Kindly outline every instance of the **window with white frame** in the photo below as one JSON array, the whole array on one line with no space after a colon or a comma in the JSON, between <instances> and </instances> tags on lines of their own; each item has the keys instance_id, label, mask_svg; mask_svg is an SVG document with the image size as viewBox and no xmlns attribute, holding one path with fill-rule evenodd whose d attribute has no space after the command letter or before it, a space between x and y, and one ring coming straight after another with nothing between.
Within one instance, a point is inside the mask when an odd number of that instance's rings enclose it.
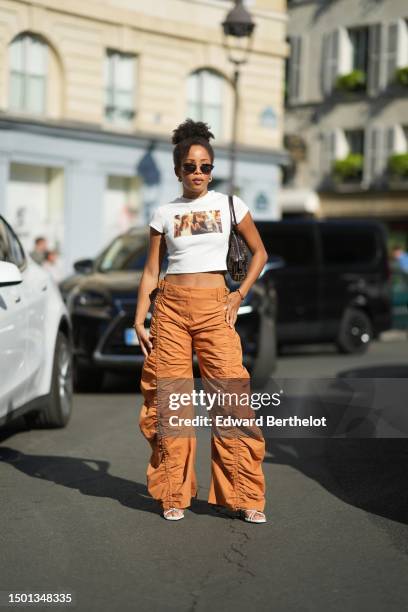
<instances>
[{"instance_id":1,"label":"window with white frame","mask_svg":"<svg viewBox=\"0 0 408 612\"><path fill-rule=\"evenodd\" d=\"M205 69L201 69L189 75L187 82L187 115L196 121L202 121L207 122L215 138L222 138L222 133L224 106L223 102L226 83L225 78L211 70Z\"/></svg>"},{"instance_id":2,"label":"window with white frame","mask_svg":"<svg viewBox=\"0 0 408 612\"><path fill-rule=\"evenodd\" d=\"M9 108L14 111L31 113L36 114L43 114L46 110L46 96L47 74L48 46L41 38L29 33L24 33L17 36L11 43L9 49L10 66L9 97Z\"/></svg>"},{"instance_id":3,"label":"window with white frame","mask_svg":"<svg viewBox=\"0 0 408 612\"><path fill-rule=\"evenodd\" d=\"M390 157L394 154L407 152L408 148L408 143L403 126L399 125L386 126L377 124L366 127L366 142L365 169L365 179L367 183L374 184L382 184L387 172L388 165Z\"/></svg>"},{"instance_id":4,"label":"window with white frame","mask_svg":"<svg viewBox=\"0 0 408 612\"><path fill-rule=\"evenodd\" d=\"M408 151L408 140L403 126L399 125L390 125L372 124L366 127L365 134L364 178L366 183L374 185L382 183L387 171L388 163L391 156L396 153L403 153Z\"/></svg>"},{"instance_id":5,"label":"window with white frame","mask_svg":"<svg viewBox=\"0 0 408 612\"><path fill-rule=\"evenodd\" d=\"M122 53L114 50L109 49L106 53L105 62L105 118L109 122L121 125L129 125L133 120L135 113L135 87L136 59L134 55Z\"/></svg>"},{"instance_id":6,"label":"window with white frame","mask_svg":"<svg viewBox=\"0 0 408 612\"><path fill-rule=\"evenodd\" d=\"M330 94L335 84L337 76L350 73L354 69L361 70L366 73L366 82L369 95L376 95L388 85L394 81L397 68L408 66L408 20L401 18L388 23L377 23L362 27L345 28L340 27L333 31L323 35L322 46L322 90L325 95Z\"/></svg>"}]
</instances>

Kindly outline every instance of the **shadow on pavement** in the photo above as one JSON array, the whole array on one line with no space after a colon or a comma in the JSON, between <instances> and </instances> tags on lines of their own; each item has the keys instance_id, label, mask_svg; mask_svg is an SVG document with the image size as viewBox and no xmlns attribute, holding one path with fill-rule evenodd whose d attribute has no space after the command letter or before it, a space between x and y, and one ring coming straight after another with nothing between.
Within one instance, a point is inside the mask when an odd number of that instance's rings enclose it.
<instances>
[{"instance_id":1,"label":"shadow on pavement","mask_svg":"<svg viewBox=\"0 0 408 612\"><path fill-rule=\"evenodd\" d=\"M291 437L281 438L265 438L267 451L273 456L264 458L266 463L289 465L317 482L329 492L345 502L372 514L404 524L408 524L408 489L407 485L408 451L408 432L398 437L378 437L372 436L358 437L350 430L350 437L346 436L341 438L330 437L298 438ZM408 379L408 364L402 363L386 364L351 369L338 372L337 378L347 381L347 379ZM408 396L402 400L407 407L402 419L407 422L408 406ZM401 400L395 397L394 403ZM392 398L389 406L393 407ZM345 405L344 412L349 408Z\"/></svg>"},{"instance_id":2,"label":"shadow on pavement","mask_svg":"<svg viewBox=\"0 0 408 612\"><path fill-rule=\"evenodd\" d=\"M146 486L132 481L109 474L108 470L111 465L107 461L81 457L67 457L52 455L34 455L21 452L6 446L0 446L0 461L12 465L16 469L31 477L45 480L77 490L84 495L96 497L109 497L130 508L157 514L161 510L154 500L148 496Z\"/></svg>"},{"instance_id":3,"label":"shadow on pavement","mask_svg":"<svg viewBox=\"0 0 408 612\"><path fill-rule=\"evenodd\" d=\"M0 462L7 463L28 476L36 478L74 489L87 496L110 498L129 508L155 514L161 514L161 509L159 504L149 496L145 485L109 474L110 463L106 461L80 457L65 457L53 455L31 455L6 446L0 446ZM229 513L220 507L210 505L204 500L193 498L190 510L198 515L207 515L223 519L234 518Z\"/></svg>"}]
</instances>

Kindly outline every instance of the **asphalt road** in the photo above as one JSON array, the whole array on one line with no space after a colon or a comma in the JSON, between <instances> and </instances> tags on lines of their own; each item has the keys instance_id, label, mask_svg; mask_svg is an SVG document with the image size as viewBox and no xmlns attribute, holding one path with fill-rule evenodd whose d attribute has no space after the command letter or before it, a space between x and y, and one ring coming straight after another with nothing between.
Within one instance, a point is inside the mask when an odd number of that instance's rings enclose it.
<instances>
[{"instance_id":1,"label":"asphalt road","mask_svg":"<svg viewBox=\"0 0 408 612\"><path fill-rule=\"evenodd\" d=\"M253 525L212 510L205 504L210 478L210 450L208 430L197 430L199 495L183 521L170 523L162 518L154 501L147 496L144 473L150 449L138 430L137 422L141 399L134 381L111 380L103 395L76 395L72 419L64 430L27 430L22 427L0 431L2 521L0 574L2 591L73 592L74 609L82 612L143 611L277 611L401 611L408 608L406 581L408 569L408 494L407 485L408 439L268 439L264 470L267 484L266 525ZM281 356L276 376L331 376L350 367L408 366L406 342L375 343L366 357L343 357L329 349L300 347ZM50 609L32 605L30 609Z\"/></svg>"}]
</instances>

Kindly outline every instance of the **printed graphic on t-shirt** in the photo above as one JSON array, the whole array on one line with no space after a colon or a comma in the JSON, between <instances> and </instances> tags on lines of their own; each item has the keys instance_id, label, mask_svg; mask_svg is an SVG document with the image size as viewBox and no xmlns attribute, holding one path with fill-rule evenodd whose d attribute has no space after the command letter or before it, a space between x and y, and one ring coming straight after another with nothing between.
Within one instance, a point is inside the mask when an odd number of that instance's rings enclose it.
<instances>
[{"instance_id":1,"label":"printed graphic on t-shirt","mask_svg":"<svg viewBox=\"0 0 408 612\"><path fill-rule=\"evenodd\" d=\"M221 211L217 209L218 210L211 210L190 212L185 214L179 214L175 215L173 224L174 228L174 237L188 236L206 233L218 233L222 232Z\"/></svg>"}]
</instances>

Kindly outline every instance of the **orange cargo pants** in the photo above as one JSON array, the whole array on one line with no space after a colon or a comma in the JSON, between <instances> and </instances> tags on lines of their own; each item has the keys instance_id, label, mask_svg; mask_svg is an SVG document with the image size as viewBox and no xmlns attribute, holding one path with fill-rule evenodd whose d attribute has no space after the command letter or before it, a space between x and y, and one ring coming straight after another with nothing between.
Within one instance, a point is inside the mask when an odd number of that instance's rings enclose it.
<instances>
[{"instance_id":1,"label":"orange cargo pants","mask_svg":"<svg viewBox=\"0 0 408 612\"><path fill-rule=\"evenodd\" d=\"M139 418L139 428L150 445L152 452L147 468L147 486L149 494L160 503L163 510L173 507L186 508L197 494L197 482L195 470L196 442L194 427L163 427L164 422L169 422L168 416L176 413L159 405L159 388L163 380L165 388L176 390L194 387L193 368L193 348L197 356L201 379L214 380L238 381L237 387L248 387L250 376L242 361L242 346L238 332L227 324L224 309L229 291L227 287L210 288L179 286L162 279L154 302L150 330L151 351L144 361L140 386L144 399ZM251 425L249 435L239 428L221 427L211 433L211 481L207 503L228 507L231 511L241 508L263 511L265 504L265 482L262 466L265 453L265 441L260 428ZM251 406L242 407L234 408L234 416L257 417ZM182 415L195 416L188 408L183 408ZM217 407L217 413L221 415L223 408ZM214 412L207 408L207 414Z\"/></svg>"}]
</instances>

